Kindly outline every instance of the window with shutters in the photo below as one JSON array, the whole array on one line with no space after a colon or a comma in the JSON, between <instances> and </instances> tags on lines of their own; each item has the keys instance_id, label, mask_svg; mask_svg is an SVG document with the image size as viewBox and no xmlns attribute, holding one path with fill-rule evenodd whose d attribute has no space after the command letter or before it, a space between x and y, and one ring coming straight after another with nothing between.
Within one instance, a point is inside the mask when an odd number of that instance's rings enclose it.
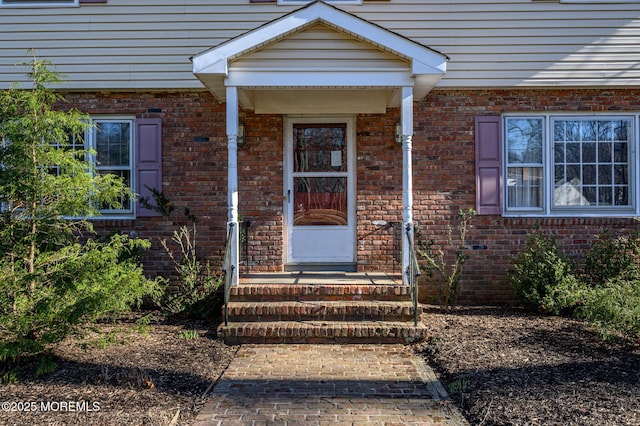
<instances>
[{"instance_id":1,"label":"window with shutters","mask_svg":"<svg viewBox=\"0 0 640 426\"><path fill-rule=\"evenodd\" d=\"M93 118L91 127L80 135L69 135L68 143L55 145L70 150L87 152L88 157L82 157L93 163L95 172L101 174L112 174L120 178L137 198L123 196L118 206L98 206L99 211L110 218L120 218L129 219L134 217L159 216L158 212L146 208L135 200L139 197L151 198L152 190L162 191L162 124L160 118L111 118ZM52 166L48 168L48 173L59 174L59 167ZM4 147L11 142L1 139L0 147ZM8 206L0 204L0 212Z\"/></svg>"},{"instance_id":2,"label":"window with shutters","mask_svg":"<svg viewBox=\"0 0 640 426\"><path fill-rule=\"evenodd\" d=\"M96 172L102 174L113 174L121 178L137 197L151 198L152 190L162 191L162 156L161 152L162 138L161 120L157 118L130 118L106 117L93 119L93 125L85 134L85 148L92 151L92 156L90 160L94 162ZM134 199L123 197L120 201L120 205L115 208L106 206L99 209L104 216L127 218L149 216L158 216L157 212L145 208Z\"/></svg>"},{"instance_id":3,"label":"window with shutters","mask_svg":"<svg viewBox=\"0 0 640 426\"><path fill-rule=\"evenodd\" d=\"M503 118L503 181L504 211L507 215L594 216L633 215L638 213L637 193L638 171L637 151L638 137L636 127L637 115L549 115L539 116L515 116L508 115Z\"/></svg>"}]
</instances>

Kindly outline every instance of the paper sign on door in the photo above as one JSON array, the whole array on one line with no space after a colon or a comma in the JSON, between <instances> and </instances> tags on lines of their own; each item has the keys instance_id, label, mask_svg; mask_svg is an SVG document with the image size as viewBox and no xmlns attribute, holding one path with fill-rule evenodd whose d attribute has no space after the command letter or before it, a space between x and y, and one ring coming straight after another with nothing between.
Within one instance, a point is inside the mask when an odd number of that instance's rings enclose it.
<instances>
[{"instance_id":1,"label":"paper sign on door","mask_svg":"<svg viewBox=\"0 0 640 426\"><path fill-rule=\"evenodd\" d=\"M342 151L335 150L337 151L331 151L331 167L338 168L342 167Z\"/></svg>"}]
</instances>

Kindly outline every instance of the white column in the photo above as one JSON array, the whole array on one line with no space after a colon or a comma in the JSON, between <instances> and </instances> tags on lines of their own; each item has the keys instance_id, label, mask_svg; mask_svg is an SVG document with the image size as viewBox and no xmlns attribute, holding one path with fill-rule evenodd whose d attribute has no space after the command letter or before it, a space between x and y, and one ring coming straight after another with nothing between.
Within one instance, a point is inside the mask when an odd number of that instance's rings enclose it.
<instances>
[{"instance_id":1,"label":"white column","mask_svg":"<svg viewBox=\"0 0 640 426\"><path fill-rule=\"evenodd\" d=\"M228 230L231 230L231 253L230 266L234 269L231 285L238 285L239 263L239 234L238 211L238 177L237 154L238 145L237 143L239 118L238 117L238 92L237 87L226 87L226 130L228 141L228 222Z\"/></svg>"},{"instance_id":2,"label":"white column","mask_svg":"<svg viewBox=\"0 0 640 426\"><path fill-rule=\"evenodd\" d=\"M403 160L403 219L402 242L402 261L403 283L408 286L408 278L406 272L410 264L409 240L406 233L408 228L413 241L413 195L412 172L412 146L413 124L413 92L412 87L402 87L401 92L401 116L402 138Z\"/></svg>"}]
</instances>

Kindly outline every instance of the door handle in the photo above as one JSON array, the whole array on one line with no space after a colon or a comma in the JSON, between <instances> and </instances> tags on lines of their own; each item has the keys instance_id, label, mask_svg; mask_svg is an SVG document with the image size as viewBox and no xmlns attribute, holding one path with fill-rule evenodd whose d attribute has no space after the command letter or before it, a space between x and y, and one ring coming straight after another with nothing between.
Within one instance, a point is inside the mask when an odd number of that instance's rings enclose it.
<instances>
[{"instance_id":1,"label":"door handle","mask_svg":"<svg viewBox=\"0 0 640 426\"><path fill-rule=\"evenodd\" d=\"M285 197L284 198L288 204L289 203L291 202L290 193L291 195L291 190L287 190L287 193Z\"/></svg>"}]
</instances>

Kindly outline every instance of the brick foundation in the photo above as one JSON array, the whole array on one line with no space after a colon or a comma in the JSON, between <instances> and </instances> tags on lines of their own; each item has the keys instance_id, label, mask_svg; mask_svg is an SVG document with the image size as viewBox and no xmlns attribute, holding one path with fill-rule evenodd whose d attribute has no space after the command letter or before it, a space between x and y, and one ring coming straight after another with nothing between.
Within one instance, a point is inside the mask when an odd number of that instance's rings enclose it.
<instances>
[{"instance_id":1,"label":"brick foundation","mask_svg":"<svg viewBox=\"0 0 640 426\"><path fill-rule=\"evenodd\" d=\"M120 230L151 239L153 246L143 259L149 274L172 274L172 264L158 243L162 239L170 239L172 230L190 221L182 214L187 207L197 218L199 252L214 262L219 261L225 235L227 193L225 107L204 91L132 93L67 93L65 107L73 107L93 115L111 115L143 117L161 117L163 121L163 191L177 207L171 218L141 218L137 220L100 220L95 224L100 231ZM434 241L436 249L446 244L447 227L460 209L475 207L474 121L476 116L515 112L640 111L640 89L519 89L514 90L435 90L415 106L414 163L414 215L424 237ZM391 271L394 267L393 246L393 223L401 221L402 191L402 150L394 141L394 127L399 118L398 109L389 109L386 114L357 116L357 260L359 272ZM240 119L245 124L246 140L238 152L239 208L242 219L250 221L246 270L253 272L281 271L283 267L283 117L278 115L258 115L242 110ZM508 303L514 300L505 278L510 259L523 244L526 232L538 224L544 230L557 233L566 250L574 254L588 247L594 235L606 229L619 233L638 226L630 219L598 218L513 219L496 216L477 216L468 237L470 259L465 266L461 303ZM433 291L423 279L426 294ZM381 226L374 221L387 221L389 225Z\"/></svg>"}]
</instances>

